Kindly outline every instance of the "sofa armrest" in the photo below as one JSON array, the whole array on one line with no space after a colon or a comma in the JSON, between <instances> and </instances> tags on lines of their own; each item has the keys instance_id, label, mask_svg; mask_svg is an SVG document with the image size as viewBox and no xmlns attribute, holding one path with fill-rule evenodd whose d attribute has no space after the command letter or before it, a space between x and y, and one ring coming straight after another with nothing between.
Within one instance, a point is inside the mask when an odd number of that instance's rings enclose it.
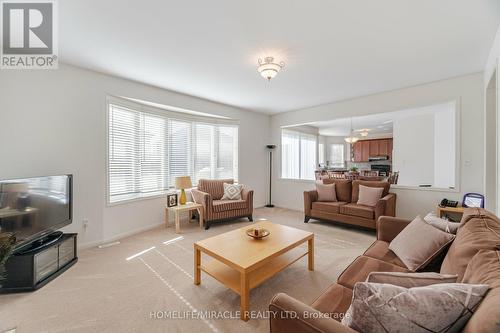
<instances>
[{"instance_id":1,"label":"sofa armrest","mask_svg":"<svg viewBox=\"0 0 500 333\"><path fill-rule=\"evenodd\" d=\"M279 293L274 296L269 306L270 314L270 333L288 333L292 332L311 333L357 333L355 331L323 313L283 293Z\"/></svg>"},{"instance_id":2,"label":"sofa armrest","mask_svg":"<svg viewBox=\"0 0 500 333\"><path fill-rule=\"evenodd\" d=\"M389 193L379 200L385 202L385 207L384 212L382 215L395 217L396 215L396 194L394 193Z\"/></svg>"},{"instance_id":3,"label":"sofa armrest","mask_svg":"<svg viewBox=\"0 0 500 333\"><path fill-rule=\"evenodd\" d=\"M377 236L377 240L381 240L383 241L390 242L411 222L410 220L393 217L387 216L380 216L376 223Z\"/></svg>"},{"instance_id":4,"label":"sofa armrest","mask_svg":"<svg viewBox=\"0 0 500 333\"><path fill-rule=\"evenodd\" d=\"M202 204L205 211L205 214L212 206L212 199L209 193L203 192L197 189L193 188L192 190L191 188L191 194L193 198L194 202L201 204Z\"/></svg>"},{"instance_id":5,"label":"sofa armrest","mask_svg":"<svg viewBox=\"0 0 500 333\"><path fill-rule=\"evenodd\" d=\"M316 190L313 190L309 191L304 191L304 212L306 216L310 216L312 207L312 202L313 202L317 201L318 197L318 194Z\"/></svg>"},{"instance_id":6,"label":"sofa armrest","mask_svg":"<svg viewBox=\"0 0 500 333\"><path fill-rule=\"evenodd\" d=\"M254 191L251 189L247 187L243 186L241 194L242 200L245 200L247 203L247 207L251 213L253 210L253 197Z\"/></svg>"}]
</instances>

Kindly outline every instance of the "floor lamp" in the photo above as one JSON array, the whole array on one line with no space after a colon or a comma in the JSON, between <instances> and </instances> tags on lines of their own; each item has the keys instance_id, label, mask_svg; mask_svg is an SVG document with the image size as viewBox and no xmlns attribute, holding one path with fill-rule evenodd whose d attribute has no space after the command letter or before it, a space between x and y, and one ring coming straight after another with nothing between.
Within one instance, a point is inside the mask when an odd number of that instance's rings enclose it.
<instances>
[{"instance_id":1,"label":"floor lamp","mask_svg":"<svg viewBox=\"0 0 500 333\"><path fill-rule=\"evenodd\" d=\"M269 201L267 205L264 207L268 207L271 208L275 206L272 203L272 166L273 158L272 160L273 151L276 147L276 145L272 144L270 144L266 146L269 151Z\"/></svg>"}]
</instances>

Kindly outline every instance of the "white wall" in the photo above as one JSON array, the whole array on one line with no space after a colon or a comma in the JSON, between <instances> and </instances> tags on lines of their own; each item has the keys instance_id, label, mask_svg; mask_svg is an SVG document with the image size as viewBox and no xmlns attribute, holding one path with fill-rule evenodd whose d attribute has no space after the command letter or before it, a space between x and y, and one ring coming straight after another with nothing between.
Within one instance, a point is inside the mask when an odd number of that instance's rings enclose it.
<instances>
[{"instance_id":1,"label":"white wall","mask_svg":"<svg viewBox=\"0 0 500 333\"><path fill-rule=\"evenodd\" d=\"M450 188L455 187L456 177L456 121L455 123L456 113L454 105L448 108L434 114L434 177L433 186L439 188Z\"/></svg>"},{"instance_id":2,"label":"white wall","mask_svg":"<svg viewBox=\"0 0 500 333\"><path fill-rule=\"evenodd\" d=\"M500 98L500 84L499 80L500 58L500 26L499 26L484 69L484 89L485 99L489 102L485 105L486 121L484 136L486 144L485 147L485 156L486 170L484 180L487 195L486 200L486 207L492 210L496 209L498 215L500 211L500 153L497 147L500 147L500 108L499 104ZM491 125L494 120L495 126ZM491 86L491 90L487 89Z\"/></svg>"},{"instance_id":3,"label":"white wall","mask_svg":"<svg viewBox=\"0 0 500 333\"><path fill-rule=\"evenodd\" d=\"M0 71L0 157L0 179L4 179L52 174L70 173L74 174L74 222L66 230L79 233L80 245L87 246L111 240L161 223L163 218L163 198L149 199L108 207L106 203L106 95L124 96L229 117L240 120L240 130L239 179L241 183L247 184L255 190L255 206L264 205L267 195L267 155L265 146L268 142L269 116L232 107L185 95L61 64L60 70L46 71ZM89 226L85 231L82 225L82 219L89 219Z\"/></svg>"},{"instance_id":4,"label":"white wall","mask_svg":"<svg viewBox=\"0 0 500 333\"><path fill-rule=\"evenodd\" d=\"M347 100L306 109L298 110L275 115L271 119L271 139L275 142L279 142L279 128L282 126L372 114L401 110L438 104L455 100L459 101L461 127L459 132L461 142L460 155L460 176L459 191L415 189L411 188L399 188L391 190L398 194L397 205L397 216L410 217L433 210L443 197L459 200L464 192L477 192L484 193L484 184L482 180L484 172L484 143L482 135L484 128L484 112L483 77L482 72L455 78L387 92ZM314 187L311 182L297 182L279 179L279 171L275 168L273 192L276 205L293 209L303 206L303 191ZM279 148L275 159L279 162Z\"/></svg>"},{"instance_id":5,"label":"white wall","mask_svg":"<svg viewBox=\"0 0 500 333\"><path fill-rule=\"evenodd\" d=\"M393 171L399 171L399 176L398 185L416 186L424 184L432 185L434 181L434 115L430 114L420 114L410 117L395 119L393 123Z\"/></svg>"}]
</instances>

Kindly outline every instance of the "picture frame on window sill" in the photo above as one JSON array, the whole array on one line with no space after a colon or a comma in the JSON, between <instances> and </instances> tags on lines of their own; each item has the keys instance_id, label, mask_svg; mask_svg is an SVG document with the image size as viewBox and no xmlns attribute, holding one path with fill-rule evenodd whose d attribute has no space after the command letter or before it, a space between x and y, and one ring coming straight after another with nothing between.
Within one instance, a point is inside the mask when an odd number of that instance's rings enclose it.
<instances>
[{"instance_id":1,"label":"picture frame on window sill","mask_svg":"<svg viewBox=\"0 0 500 333\"><path fill-rule=\"evenodd\" d=\"M178 205L178 197L177 193L170 193L172 194L167 194L167 207L173 207Z\"/></svg>"}]
</instances>

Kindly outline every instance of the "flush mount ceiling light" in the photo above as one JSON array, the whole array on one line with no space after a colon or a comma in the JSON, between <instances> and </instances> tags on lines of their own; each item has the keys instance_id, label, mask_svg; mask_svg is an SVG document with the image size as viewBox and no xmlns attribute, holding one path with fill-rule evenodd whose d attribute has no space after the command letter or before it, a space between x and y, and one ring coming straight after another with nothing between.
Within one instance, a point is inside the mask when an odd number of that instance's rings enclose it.
<instances>
[{"instance_id":1,"label":"flush mount ceiling light","mask_svg":"<svg viewBox=\"0 0 500 333\"><path fill-rule=\"evenodd\" d=\"M269 81L277 75L279 71L283 68L285 64L283 61L278 63L274 61L274 57L266 57L263 59L259 58L258 61L258 70L262 77L266 78Z\"/></svg>"},{"instance_id":2,"label":"flush mount ceiling light","mask_svg":"<svg viewBox=\"0 0 500 333\"><path fill-rule=\"evenodd\" d=\"M355 130L355 132L360 132L360 135L363 137L367 137L369 133L368 132L372 129L366 128L361 129Z\"/></svg>"},{"instance_id":3,"label":"flush mount ceiling light","mask_svg":"<svg viewBox=\"0 0 500 333\"><path fill-rule=\"evenodd\" d=\"M359 137L354 136L354 133L352 123L352 117L351 119L351 123L350 136L343 139L348 143L351 144L358 142L356 141L359 141Z\"/></svg>"}]
</instances>

